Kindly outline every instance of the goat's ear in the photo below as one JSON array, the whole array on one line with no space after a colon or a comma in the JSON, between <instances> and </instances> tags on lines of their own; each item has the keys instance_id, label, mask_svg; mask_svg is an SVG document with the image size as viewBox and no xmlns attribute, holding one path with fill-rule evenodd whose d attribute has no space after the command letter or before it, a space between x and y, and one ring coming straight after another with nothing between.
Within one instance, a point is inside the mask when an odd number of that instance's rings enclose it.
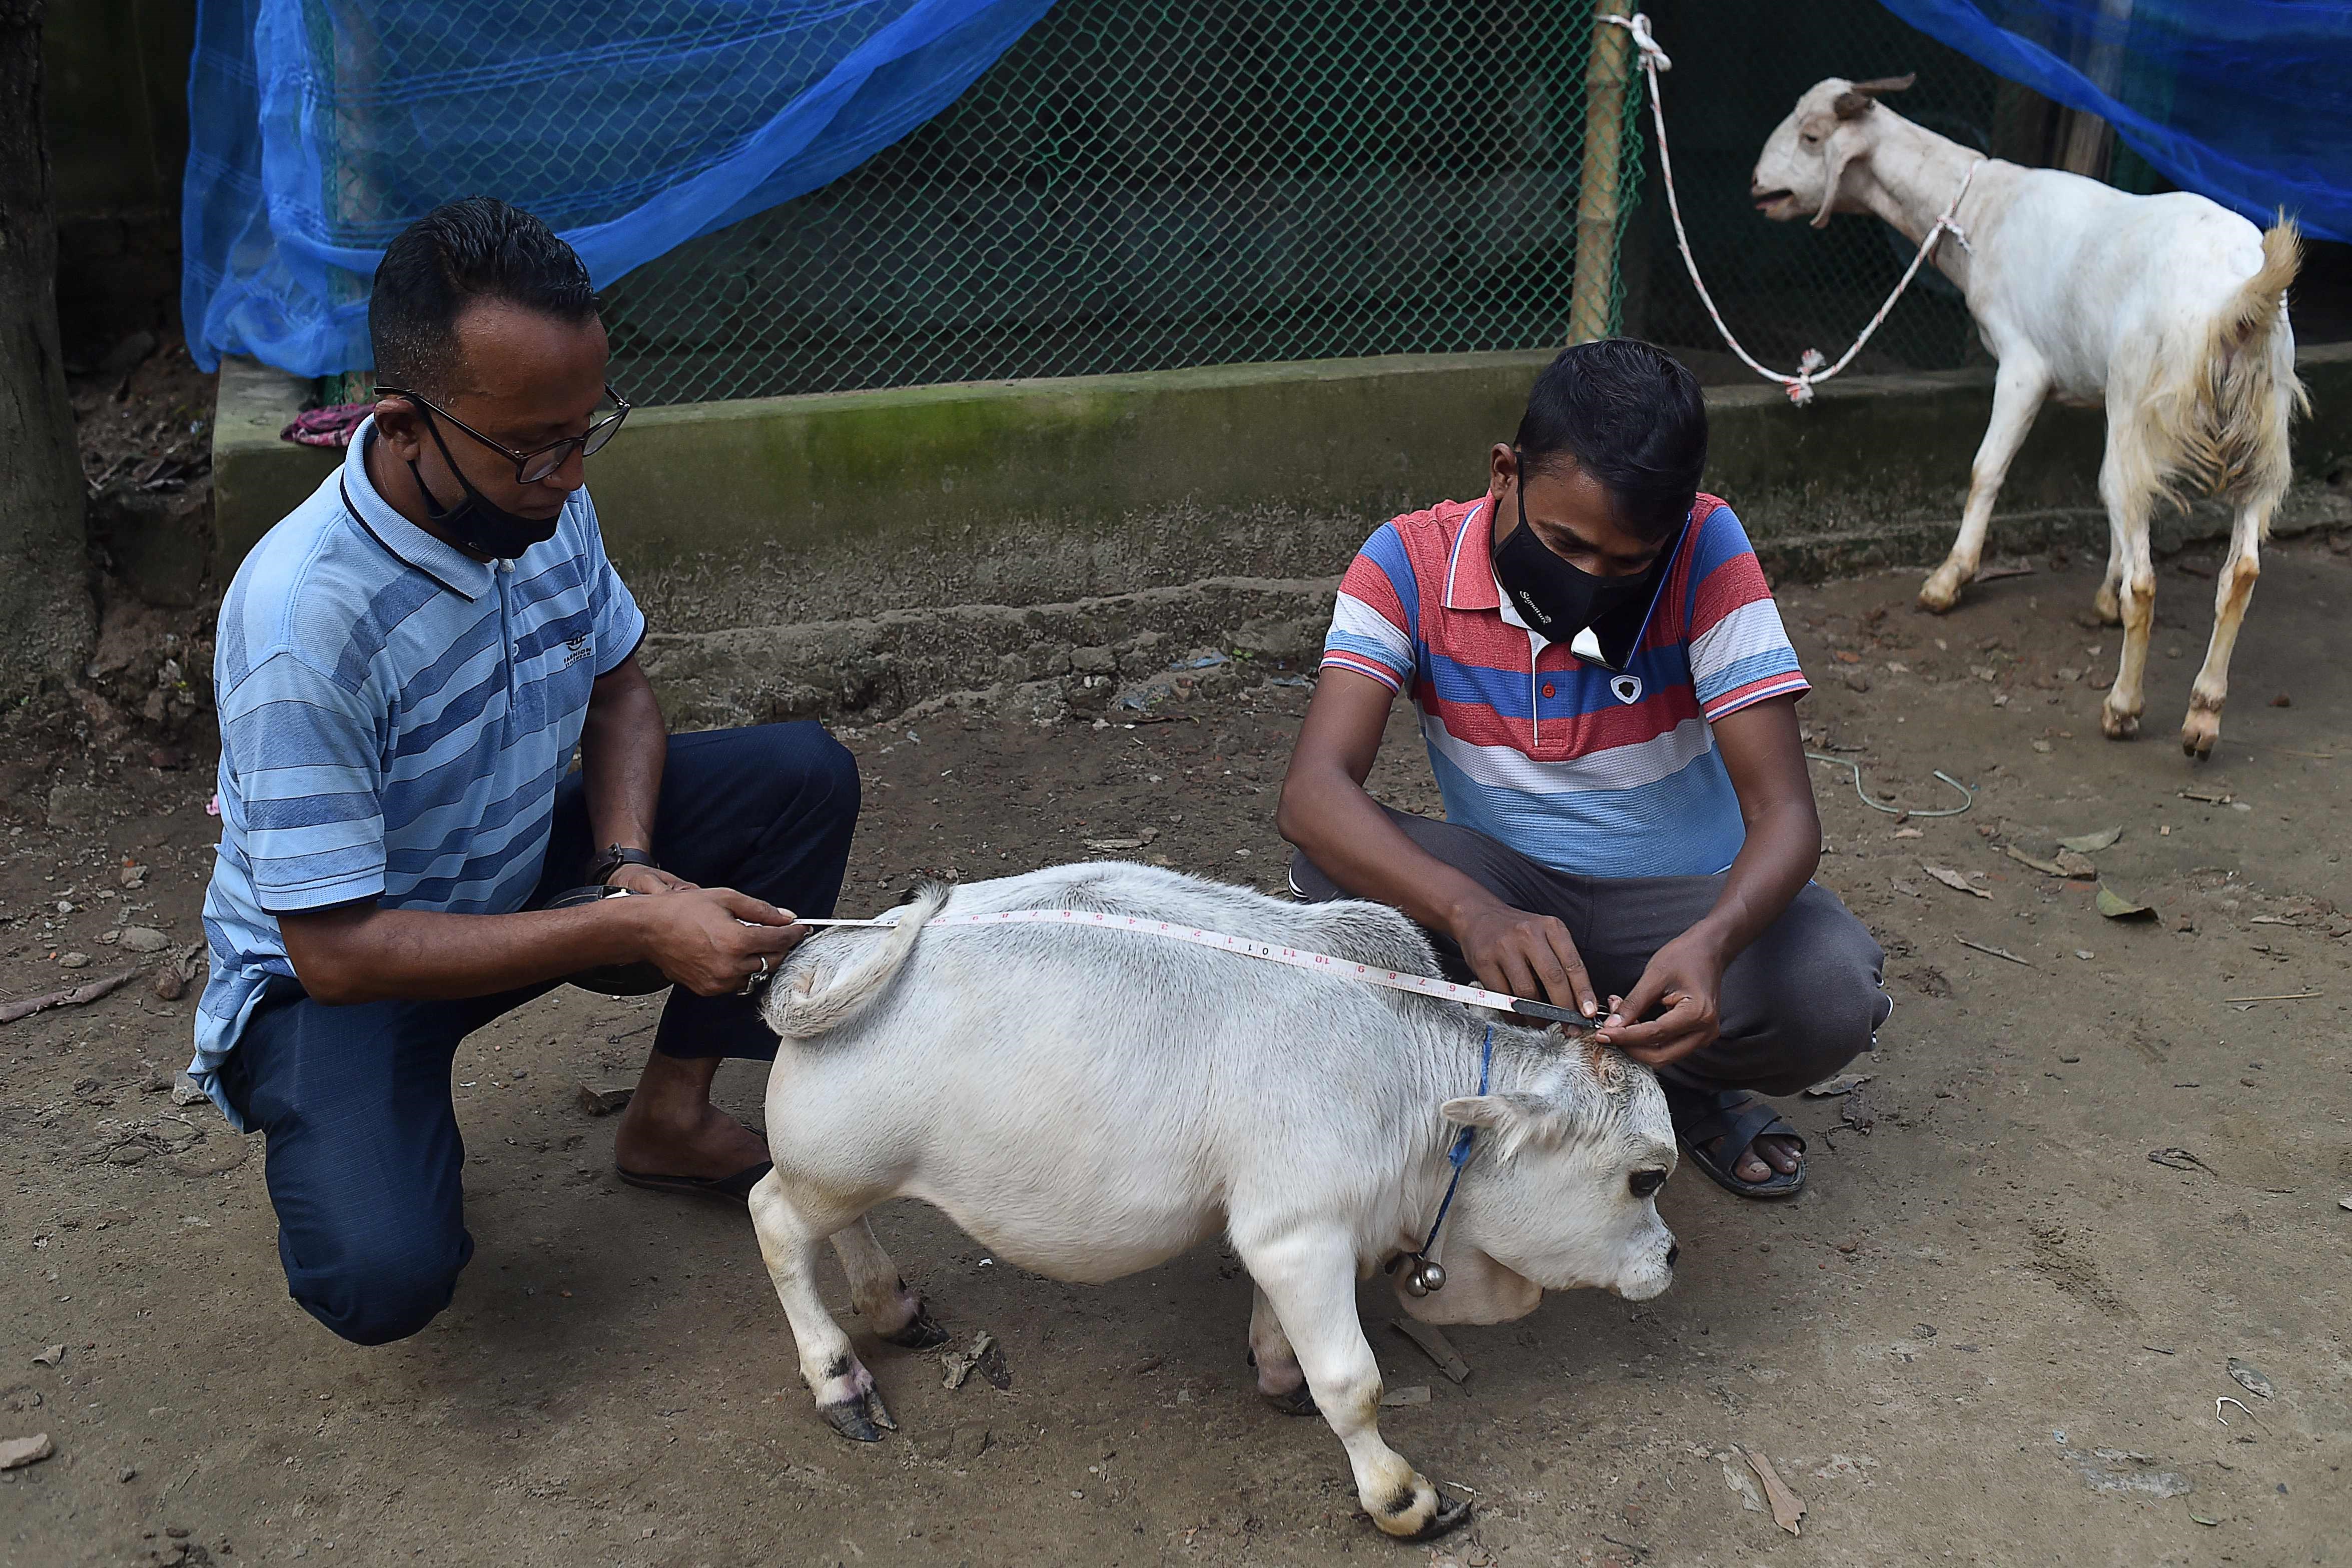
<instances>
[{"instance_id":1,"label":"goat's ear","mask_svg":"<svg viewBox=\"0 0 2352 1568\"><path fill-rule=\"evenodd\" d=\"M1915 71L1899 77L1877 79L1853 83L1850 91L1871 98L1885 93L1909 89L1916 82L1916 77Z\"/></svg>"},{"instance_id":2,"label":"goat's ear","mask_svg":"<svg viewBox=\"0 0 2352 1568\"><path fill-rule=\"evenodd\" d=\"M1860 126L1842 123L1828 137L1823 147L1824 162L1823 189L1820 205L1811 224L1815 228L1825 227L1835 208L1843 178L1848 164L1858 159L1868 159L1867 135Z\"/></svg>"},{"instance_id":3,"label":"goat's ear","mask_svg":"<svg viewBox=\"0 0 2352 1568\"><path fill-rule=\"evenodd\" d=\"M1851 89L1838 95L1832 101L1832 108L1836 119L1842 121L1853 121L1869 112L1876 107L1876 100Z\"/></svg>"}]
</instances>

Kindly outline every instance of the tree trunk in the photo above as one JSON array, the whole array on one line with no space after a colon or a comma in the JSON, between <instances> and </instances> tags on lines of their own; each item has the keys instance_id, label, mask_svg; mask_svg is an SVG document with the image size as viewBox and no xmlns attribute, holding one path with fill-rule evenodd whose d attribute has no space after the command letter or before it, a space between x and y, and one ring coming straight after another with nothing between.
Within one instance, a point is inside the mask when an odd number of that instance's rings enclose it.
<instances>
[{"instance_id":1,"label":"tree trunk","mask_svg":"<svg viewBox=\"0 0 2352 1568\"><path fill-rule=\"evenodd\" d=\"M91 648L94 630L84 529L84 487L61 356L56 301L57 247L44 124L40 43L43 0L0 0L0 700L8 701L76 679Z\"/></svg>"}]
</instances>

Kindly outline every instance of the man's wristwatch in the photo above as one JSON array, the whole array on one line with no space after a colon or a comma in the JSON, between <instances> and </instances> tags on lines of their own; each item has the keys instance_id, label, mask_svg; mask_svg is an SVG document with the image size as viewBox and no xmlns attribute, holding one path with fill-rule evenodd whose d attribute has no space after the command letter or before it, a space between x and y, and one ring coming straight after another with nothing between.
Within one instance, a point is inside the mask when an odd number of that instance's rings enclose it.
<instances>
[{"instance_id":1,"label":"man's wristwatch","mask_svg":"<svg viewBox=\"0 0 2352 1568\"><path fill-rule=\"evenodd\" d=\"M608 884L611 877L624 866L635 865L659 869L659 863L646 851L615 843L610 847L588 868L587 878L591 883Z\"/></svg>"}]
</instances>

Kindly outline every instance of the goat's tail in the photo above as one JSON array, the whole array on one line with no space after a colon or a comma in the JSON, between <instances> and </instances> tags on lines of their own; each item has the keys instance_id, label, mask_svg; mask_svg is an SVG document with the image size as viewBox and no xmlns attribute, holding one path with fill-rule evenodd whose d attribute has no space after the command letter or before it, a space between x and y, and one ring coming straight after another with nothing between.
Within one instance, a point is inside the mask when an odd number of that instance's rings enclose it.
<instances>
[{"instance_id":1,"label":"goat's tail","mask_svg":"<svg viewBox=\"0 0 2352 1568\"><path fill-rule=\"evenodd\" d=\"M791 983L772 986L764 1009L766 1020L782 1039L802 1040L815 1037L854 1018L875 1000L908 958L922 930L947 901L952 889L944 882L924 884L881 942L871 944L839 972L828 972L822 963L813 963L796 973Z\"/></svg>"},{"instance_id":2,"label":"goat's tail","mask_svg":"<svg viewBox=\"0 0 2352 1568\"><path fill-rule=\"evenodd\" d=\"M2286 426L2290 412L2308 412L2309 396L2295 374L2286 329L2285 291L2298 274L2303 251L2299 226L2283 214L2262 237L2263 263L2209 321L2203 346L2186 384L2169 400L2168 447L2166 489L2176 504L2184 504L2186 489L2234 499L2284 489L2290 473Z\"/></svg>"}]
</instances>

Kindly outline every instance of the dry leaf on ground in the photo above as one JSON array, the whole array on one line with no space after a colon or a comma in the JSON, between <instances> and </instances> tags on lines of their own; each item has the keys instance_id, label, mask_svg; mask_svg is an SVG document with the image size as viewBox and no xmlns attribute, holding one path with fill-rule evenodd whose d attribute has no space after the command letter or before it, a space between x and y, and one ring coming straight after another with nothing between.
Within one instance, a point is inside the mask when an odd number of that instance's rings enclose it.
<instances>
[{"instance_id":1,"label":"dry leaf on ground","mask_svg":"<svg viewBox=\"0 0 2352 1568\"><path fill-rule=\"evenodd\" d=\"M1874 1074L1843 1073L1811 1085L1802 1091L1807 1097L1824 1098L1843 1096L1873 1080Z\"/></svg>"},{"instance_id":2,"label":"dry leaf on ground","mask_svg":"<svg viewBox=\"0 0 2352 1568\"><path fill-rule=\"evenodd\" d=\"M1956 869L1921 862L1922 869L1937 880L1950 888L1980 898L1990 899L1990 892L1973 886L1962 873Z\"/></svg>"},{"instance_id":3,"label":"dry leaf on ground","mask_svg":"<svg viewBox=\"0 0 2352 1568\"><path fill-rule=\"evenodd\" d=\"M1801 1534L1799 1522L1806 1511L1804 1503L1780 1478L1768 1458L1758 1453L1736 1447L1733 1452L1739 1454L1756 1472L1762 1484L1776 1524L1792 1536Z\"/></svg>"},{"instance_id":4,"label":"dry leaf on ground","mask_svg":"<svg viewBox=\"0 0 2352 1568\"><path fill-rule=\"evenodd\" d=\"M2227 1361L2226 1369L2231 1378L2250 1392L2266 1399L2275 1397L2275 1390L2270 1379L2259 1369L2239 1358L2232 1357Z\"/></svg>"},{"instance_id":5,"label":"dry leaf on ground","mask_svg":"<svg viewBox=\"0 0 2352 1568\"><path fill-rule=\"evenodd\" d=\"M2119 920L2145 917L2153 918L2156 911L2149 906L2138 902L2112 889L2103 880L2099 883L2095 901L2097 911L2106 918Z\"/></svg>"},{"instance_id":6,"label":"dry leaf on ground","mask_svg":"<svg viewBox=\"0 0 2352 1568\"><path fill-rule=\"evenodd\" d=\"M2109 828L2058 840L2060 847L2090 854L2109 847L2118 841L2124 830L2121 825Z\"/></svg>"}]
</instances>

